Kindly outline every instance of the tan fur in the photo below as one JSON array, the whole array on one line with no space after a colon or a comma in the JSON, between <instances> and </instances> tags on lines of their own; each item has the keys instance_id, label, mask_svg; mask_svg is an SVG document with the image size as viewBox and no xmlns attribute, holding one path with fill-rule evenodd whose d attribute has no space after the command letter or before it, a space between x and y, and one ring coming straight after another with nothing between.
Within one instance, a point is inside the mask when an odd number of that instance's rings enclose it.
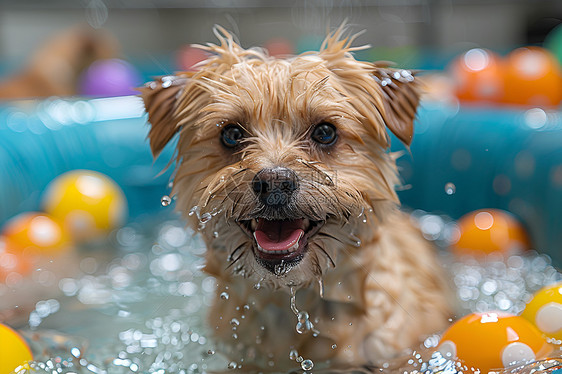
<instances>
[{"instance_id":1,"label":"tan fur","mask_svg":"<svg viewBox=\"0 0 562 374\"><path fill-rule=\"evenodd\" d=\"M199 70L149 83L142 91L152 127L148 136L155 156L178 131L177 164L173 192L177 197L177 205L193 227L201 233L208 247L205 270L218 279L217 298L210 310L209 323L228 356L266 369L282 370L299 365L289 359L289 351L296 348L303 357L317 361L330 359L333 366L372 365L393 357L402 350L417 344L423 336L444 328L451 312L446 297L446 287L432 249L398 209L398 200L394 188L399 183L394 154L388 153L387 127L409 146L412 137L414 116L419 97L417 81L409 73L354 60L352 38L344 38L342 27L328 37L319 51L281 60L270 57L261 49L242 49L224 29L217 28L220 44L201 47L215 55L200 65ZM251 188L251 180L261 169L276 166L291 168L297 175L300 182L296 207L307 218L327 221L318 233L310 239L305 257L294 268L275 274L262 267L253 254L251 240L236 223L255 215L256 198ZM330 149L319 148L309 139L311 127L323 120L336 125L339 136L337 143ZM219 141L222 129L228 123L239 123L249 134L238 151L227 150ZM297 308L308 312L319 334L298 334L295 328L297 318L290 307L290 289L296 292ZM319 281L324 284L324 296L319 295ZM233 331L232 318L241 322ZM218 297L223 291L229 295L228 300Z\"/></svg>"}]
</instances>

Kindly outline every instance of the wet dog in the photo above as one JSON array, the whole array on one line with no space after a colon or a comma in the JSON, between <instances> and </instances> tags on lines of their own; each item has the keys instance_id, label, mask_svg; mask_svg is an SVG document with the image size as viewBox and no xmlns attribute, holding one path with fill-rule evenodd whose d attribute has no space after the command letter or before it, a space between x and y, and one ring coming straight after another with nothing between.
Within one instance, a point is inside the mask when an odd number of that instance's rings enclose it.
<instances>
[{"instance_id":1,"label":"wet dog","mask_svg":"<svg viewBox=\"0 0 562 374\"><path fill-rule=\"evenodd\" d=\"M410 72L355 60L352 53L360 48L352 46L353 37L345 37L343 26L328 36L319 51L281 59L270 57L262 49L243 49L228 32L217 26L218 45L199 46L213 55L194 71L149 82L141 91L151 125L149 139L154 156L179 132L173 190L177 205L194 229L201 233L207 246L205 271L217 278L217 293L208 321L223 349L244 370L254 366L279 371L298 366L299 359L328 360L335 366L374 365L391 358L429 334L444 328L451 313L445 283L433 250L398 207L395 187L399 182L394 154L389 152L388 129L407 145L412 141L414 119L419 99L419 82Z\"/></svg>"}]
</instances>

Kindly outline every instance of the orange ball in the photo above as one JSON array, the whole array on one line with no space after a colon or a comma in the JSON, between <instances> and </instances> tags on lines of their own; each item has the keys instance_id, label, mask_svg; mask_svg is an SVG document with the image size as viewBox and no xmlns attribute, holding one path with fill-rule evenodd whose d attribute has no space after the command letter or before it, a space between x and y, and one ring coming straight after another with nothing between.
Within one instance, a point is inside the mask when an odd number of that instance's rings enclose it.
<instances>
[{"instance_id":1,"label":"orange ball","mask_svg":"<svg viewBox=\"0 0 562 374\"><path fill-rule=\"evenodd\" d=\"M0 283L10 283L15 282L31 272L32 265L28 258L22 255L20 248L13 248L13 247L4 236L0 236Z\"/></svg>"},{"instance_id":2,"label":"orange ball","mask_svg":"<svg viewBox=\"0 0 562 374\"><path fill-rule=\"evenodd\" d=\"M56 254L69 248L71 243L68 235L63 228L62 224L53 217L43 213L31 212L19 214L8 221L3 228L1 233L5 239L7 247L11 253L38 254Z\"/></svg>"},{"instance_id":3,"label":"orange ball","mask_svg":"<svg viewBox=\"0 0 562 374\"><path fill-rule=\"evenodd\" d=\"M524 318L500 312L490 312L486 313L473 313L455 322L442 336L438 349L445 358L451 359L455 358L469 368L478 368L483 374L491 370L529 362L543 357L551 352L552 348L545 340L537 329Z\"/></svg>"},{"instance_id":4,"label":"orange ball","mask_svg":"<svg viewBox=\"0 0 562 374\"><path fill-rule=\"evenodd\" d=\"M196 70L195 66L199 63L209 58L210 54L203 50L195 47L189 46L184 46L177 52L176 61L177 66L182 70L189 71L194 71Z\"/></svg>"},{"instance_id":5,"label":"orange ball","mask_svg":"<svg viewBox=\"0 0 562 374\"><path fill-rule=\"evenodd\" d=\"M530 248L530 243L526 231L516 218L508 212L495 209L486 209L484 210L478 210L467 214L460 218L457 223L459 230L458 235L451 245L452 250L458 254L468 254L481 255L499 252L509 254Z\"/></svg>"},{"instance_id":6,"label":"orange ball","mask_svg":"<svg viewBox=\"0 0 562 374\"><path fill-rule=\"evenodd\" d=\"M505 103L528 106L553 107L557 107L560 103L562 99L562 71L558 61L554 55L545 49L540 47L526 47L514 50L507 56L506 60L504 84L505 90L503 100Z\"/></svg>"},{"instance_id":7,"label":"orange ball","mask_svg":"<svg viewBox=\"0 0 562 374\"><path fill-rule=\"evenodd\" d=\"M503 96L503 63L500 57L496 54L488 50L482 49L473 49L464 53L453 62L450 68L455 88L455 94L460 101L465 102L496 102Z\"/></svg>"},{"instance_id":8,"label":"orange ball","mask_svg":"<svg viewBox=\"0 0 562 374\"><path fill-rule=\"evenodd\" d=\"M282 38L275 38L268 41L264 44L264 48L267 50L269 55L275 57L279 57L281 58L295 54L295 49L293 45L289 40Z\"/></svg>"}]
</instances>

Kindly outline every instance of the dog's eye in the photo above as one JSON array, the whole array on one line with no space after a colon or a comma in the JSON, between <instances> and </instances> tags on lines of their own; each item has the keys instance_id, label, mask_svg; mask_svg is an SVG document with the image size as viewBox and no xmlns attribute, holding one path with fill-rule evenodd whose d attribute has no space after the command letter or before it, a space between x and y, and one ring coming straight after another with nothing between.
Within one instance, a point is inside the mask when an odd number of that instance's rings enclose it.
<instances>
[{"instance_id":1,"label":"dog's eye","mask_svg":"<svg viewBox=\"0 0 562 374\"><path fill-rule=\"evenodd\" d=\"M332 145L336 141L337 137L337 132L335 127L333 124L326 122L321 122L315 126L312 132L311 137L314 141L323 145Z\"/></svg>"},{"instance_id":2,"label":"dog's eye","mask_svg":"<svg viewBox=\"0 0 562 374\"><path fill-rule=\"evenodd\" d=\"M221 135L221 140L223 145L228 148L233 148L239 145L242 138L244 138L244 131L239 124L229 124L222 130Z\"/></svg>"}]
</instances>

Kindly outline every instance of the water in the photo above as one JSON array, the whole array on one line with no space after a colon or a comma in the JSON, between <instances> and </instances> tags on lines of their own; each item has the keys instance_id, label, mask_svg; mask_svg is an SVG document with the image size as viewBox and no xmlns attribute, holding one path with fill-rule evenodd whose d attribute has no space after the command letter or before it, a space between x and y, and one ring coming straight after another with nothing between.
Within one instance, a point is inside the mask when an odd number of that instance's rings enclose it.
<instances>
[{"instance_id":1,"label":"water","mask_svg":"<svg viewBox=\"0 0 562 374\"><path fill-rule=\"evenodd\" d=\"M456 188L455 184L451 183L447 183L445 186L445 193L448 195L452 195L456 192Z\"/></svg>"},{"instance_id":2,"label":"water","mask_svg":"<svg viewBox=\"0 0 562 374\"><path fill-rule=\"evenodd\" d=\"M172 198L170 196L166 195L161 198L161 205L165 207L169 206L171 204L172 200Z\"/></svg>"},{"instance_id":3,"label":"water","mask_svg":"<svg viewBox=\"0 0 562 374\"><path fill-rule=\"evenodd\" d=\"M207 313L216 291L224 304L232 301L228 289L217 289L216 279L201 272L205 247L199 238L184 228L184 222L172 220L155 225L141 226L134 224L121 229L106 244L80 252L74 263L75 275L61 277L48 289L37 279L24 280L13 293L22 296L9 322L23 331L24 336L31 338L35 361L20 373L103 374L148 373L198 373L243 370L248 363L239 358L227 356L222 348L212 341L212 334L206 324ZM491 256L484 264L472 259L455 260L445 255L444 260L453 277L457 295L465 312L487 309L499 309L518 314L532 293L544 285L562 279L547 257L533 252L503 259ZM396 361L385 363L378 372L456 373L462 371L455 363L433 352L439 341L439 334L427 338L420 349ZM308 312L299 308L296 299L297 288L292 287L288 306L295 315L295 329L300 334L322 335L322 331L317 331ZM316 372L330 366L324 362L315 362L298 352L288 341L286 353L299 370ZM439 244L449 223L445 218L422 214L426 235ZM555 366L556 358L518 368L518 373L529 373L533 370ZM243 316L228 320L233 334L238 334ZM242 314L252 308L247 304L238 306ZM337 350L341 342L335 342L330 349ZM324 286L319 282L319 294Z\"/></svg>"}]
</instances>

